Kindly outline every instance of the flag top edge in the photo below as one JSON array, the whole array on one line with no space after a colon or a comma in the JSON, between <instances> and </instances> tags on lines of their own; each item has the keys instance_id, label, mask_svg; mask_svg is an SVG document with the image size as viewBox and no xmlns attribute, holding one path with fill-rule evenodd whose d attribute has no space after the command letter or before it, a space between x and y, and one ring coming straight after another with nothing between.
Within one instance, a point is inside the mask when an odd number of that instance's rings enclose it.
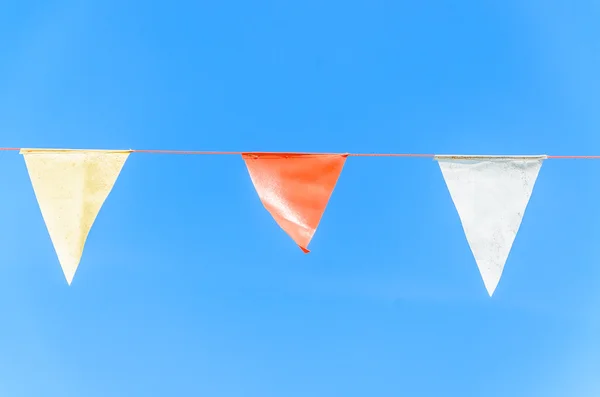
<instances>
[{"instance_id":1,"label":"flag top edge","mask_svg":"<svg viewBox=\"0 0 600 397\"><path fill-rule=\"evenodd\" d=\"M461 160L465 161L472 160L520 160L518 159L527 160L544 160L549 157L546 155L434 155L434 160Z\"/></svg>"},{"instance_id":2,"label":"flag top edge","mask_svg":"<svg viewBox=\"0 0 600 397\"><path fill-rule=\"evenodd\" d=\"M35 154L58 153L82 153L91 152L98 153L96 152L105 153L120 153L122 154L127 153L131 153L134 151L130 149L126 150L112 150L90 149L41 149L25 148L21 148L19 152L21 154Z\"/></svg>"},{"instance_id":3,"label":"flag top edge","mask_svg":"<svg viewBox=\"0 0 600 397\"><path fill-rule=\"evenodd\" d=\"M320 153L298 152L242 152L241 155L244 159L256 159L260 158L267 159L294 158L300 158L323 157L348 157L350 153Z\"/></svg>"}]
</instances>

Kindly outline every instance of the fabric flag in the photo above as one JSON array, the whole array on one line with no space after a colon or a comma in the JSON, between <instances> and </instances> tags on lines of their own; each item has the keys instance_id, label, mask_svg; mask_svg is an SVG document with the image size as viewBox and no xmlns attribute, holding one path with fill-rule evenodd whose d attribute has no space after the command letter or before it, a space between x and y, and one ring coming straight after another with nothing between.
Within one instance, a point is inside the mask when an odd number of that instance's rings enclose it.
<instances>
[{"instance_id":1,"label":"fabric flag","mask_svg":"<svg viewBox=\"0 0 600 397\"><path fill-rule=\"evenodd\" d=\"M52 149L21 149L41 212L68 284L70 285L79 264L87 237L97 215L113 187L131 151L72 150Z\"/></svg>"},{"instance_id":2,"label":"fabric flag","mask_svg":"<svg viewBox=\"0 0 600 397\"><path fill-rule=\"evenodd\" d=\"M521 223L526 208L543 161L547 156L434 156L439 165L462 224L466 237L479 269L488 293L492 296L500 280L504 266Z\"/></svg>"},{"instance_id":3,"label":"fabric flag","mask_svg":"<svg viewBox=\"0 0 600 397\"><path fill-rule=\"evenodd\" d=\"M303 154L287 153L283 154L261 153L244 153L242 155L255 188L264 206L278 224L294 241L305 253L309 253L308 246L318 226L347 158L347 154Z\"/></svg>"}]
</instances>

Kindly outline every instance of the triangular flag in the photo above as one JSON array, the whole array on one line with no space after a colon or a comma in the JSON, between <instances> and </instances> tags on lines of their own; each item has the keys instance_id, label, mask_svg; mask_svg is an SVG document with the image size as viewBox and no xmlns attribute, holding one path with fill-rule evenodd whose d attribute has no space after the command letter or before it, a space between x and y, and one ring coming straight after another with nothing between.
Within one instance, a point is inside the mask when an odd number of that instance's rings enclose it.
<instances>
[{"instance_id":1,"label":"triangular flag","mask_svg":"<svg viewBox=\"0 0 600 397\"><path fill-rule=\"evenodd\" d=\"M70 150L54 149L21 149L41 212L68 284L70 285L79 264L87 237L96 217L119 175L131 151Z\"/></svg>"},{"instance_id":2,"label":"triangular flag","mask_svg":"<svg viewBox=\"0 0 600 397\"><path fill-rule=\"evenodd\" d=\"M284 153L280 154L264 153L243 153L243 157L256 190L264 206L268 210L279 225L295 242L305 253L309 252L307 247L316 230L347 159L347 154L306 154Z\"/></svg>"},{"instance_id":3,"label":"triangular flag","mask_svg":"<svg viewBox=\"0 0 600 397\"><path fill-rule=\"evenodd\" d=\"M446 183L462 224L466 237L479 269L488 293L492 296L500 280L504 266L519 228L543 161L548 156L436 156Z\"/></svg>"}]
</instances>

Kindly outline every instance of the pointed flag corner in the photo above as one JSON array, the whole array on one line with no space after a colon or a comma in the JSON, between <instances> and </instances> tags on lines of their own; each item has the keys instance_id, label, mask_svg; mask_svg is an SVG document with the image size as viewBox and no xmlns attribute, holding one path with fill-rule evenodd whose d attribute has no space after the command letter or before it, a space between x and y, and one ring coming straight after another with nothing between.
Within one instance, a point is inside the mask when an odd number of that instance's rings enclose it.
<instances>
[{"instance_id":1,"label":"pointed flag corner","mask_svg":"<svg viewBox=\"0 0 600 397\"><path fill-rule=\"evenodd\" d=\"M63 267L63 273L67 282L68 286L71 286L76 271L76 267L73 271L66 271L64 265Z\"/></svg>"}]
</instances>

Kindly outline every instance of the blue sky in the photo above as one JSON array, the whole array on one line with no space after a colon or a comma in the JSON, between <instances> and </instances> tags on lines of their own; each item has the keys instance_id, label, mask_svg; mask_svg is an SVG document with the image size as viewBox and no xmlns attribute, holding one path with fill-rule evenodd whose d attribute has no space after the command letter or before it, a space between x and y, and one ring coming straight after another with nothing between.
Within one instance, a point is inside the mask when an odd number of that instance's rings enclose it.
<instances>
[{"instance_id":1,"label":"blue sky","mask_svg":"<svg viewBox=\"0 0 600 397\"><path fill-rule=\"evenodd\" d=\"M598 214L600 161L548 160L543 166L501 282L492 299L488 298L437 164L429 159L349 158L308 254L304 256L262 207L239 156L176 156L132 154L96 222L72 286L67 286L43 222L21 155L12 152L0 154L2 192L0 270L0 394L4 396L277 396L596 396L600 395L599 246ZM516 0L494 1L236 1L202 2L42 1L24 0L0 3L0 122L2 146L72 148L454 153L465 154L600 154L598 132L600 6L591 1Z\"/></svg>"}]
</instances>

